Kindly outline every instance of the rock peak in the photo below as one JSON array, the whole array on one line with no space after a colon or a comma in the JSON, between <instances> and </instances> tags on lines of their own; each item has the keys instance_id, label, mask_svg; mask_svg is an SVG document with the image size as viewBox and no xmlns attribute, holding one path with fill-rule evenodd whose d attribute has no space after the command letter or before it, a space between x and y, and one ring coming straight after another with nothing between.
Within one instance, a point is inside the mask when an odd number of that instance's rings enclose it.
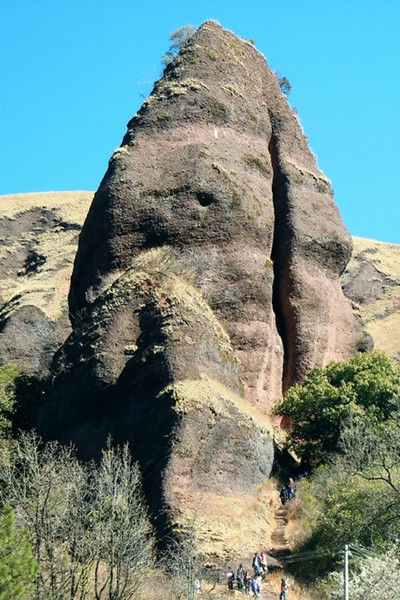
<instances>
[{"instance_id":1,"label":"rock peak","mask_svg":"<svg viewBox=\"0 0 400 600\"><path fill-rule=\"evenodd\" d=\"M300 125L280 89L279 82L262 55L252 45L213 22L205 22L184 45L137 114L130 121L121 146L113 155L82 229L68 298L74 331L57 356L52 371L56 373L52 394L40 417L41 432L74 441L85 456L97 453L110 432L117 441L130 440L143 467L146 492L154 515L166 514L165 527L177 527L189 520L204 494L210 499L227 495L224 517L230 522L235 505L239 513L257 485L269 477L273 456L270 431L274 402L288 386L301 380L315 366L354 354L360 341L360 330L338 281L351 255L351 239L341 220L329 181L318 169Z\"/></svg>"}]
</instances>

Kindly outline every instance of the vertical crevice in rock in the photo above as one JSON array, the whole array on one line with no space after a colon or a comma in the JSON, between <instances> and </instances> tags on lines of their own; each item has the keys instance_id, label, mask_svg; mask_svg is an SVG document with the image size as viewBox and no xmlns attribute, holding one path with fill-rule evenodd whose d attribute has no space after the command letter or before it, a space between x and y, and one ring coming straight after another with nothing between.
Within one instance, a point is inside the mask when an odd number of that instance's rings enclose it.
<instances>
[{"instance_id":1,"label":"vertical crevice in rock","mask_svg":"<svg viewBox=\"0 0 400 600\"><path fill-rule=\"evenodd\" d=\"M289 265L291 238L289 223L288 192L286 178L280 167L278 150L276 138L273 132L269 144L269 150L273 172L272 187L272 195L274 211L274 223L273 240L271 254L274 275L273 286L272 306L275 315L277 331L282 341L283 349L282 390L283 394L292 383L294 375L294 321L290 313L289 288Z\"/></svg>"}]
</instances>

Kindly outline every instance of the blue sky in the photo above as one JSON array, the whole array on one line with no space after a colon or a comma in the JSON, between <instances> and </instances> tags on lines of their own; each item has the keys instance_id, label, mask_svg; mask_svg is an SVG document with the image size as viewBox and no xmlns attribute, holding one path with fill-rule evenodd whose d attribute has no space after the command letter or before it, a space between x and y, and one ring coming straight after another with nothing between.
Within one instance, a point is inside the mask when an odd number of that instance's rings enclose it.
<instances>
[{"instance_id":1,"label":"blue sky","mask_svg":"<svg viewBox=\"0 0 400 600\"><path fill-rule=\"evenodd\" d=\"M161 73L161 57L169 46L169 32L189 23L196 25L211 17L242 37L252 38L273 69L288 77L294 87L288 100L297 110L320 166L333 183L335 197L347 226L353 234L400 244L399 192L400 186L400 0L216 0L139 2L134 0L0 0L2 31L0 38L0 132L1 149L0 194L51 190L96 189L106 169L109 156L120 143L128 120L137 110Z\"/></svg>"}]
</instances>

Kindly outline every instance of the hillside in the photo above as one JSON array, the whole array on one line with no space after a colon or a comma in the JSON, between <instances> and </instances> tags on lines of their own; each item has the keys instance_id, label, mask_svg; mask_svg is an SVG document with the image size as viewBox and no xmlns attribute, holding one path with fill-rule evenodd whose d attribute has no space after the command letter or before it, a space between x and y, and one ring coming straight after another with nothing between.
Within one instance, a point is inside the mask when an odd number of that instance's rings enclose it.
<instances>
[{"instance_id":1,"label":"hillside","mask_svg":"<svg viewBox=\"0 0 400 600\"><path fill-rule=\"evenodd\" d=\"M375 349L383 351L400 360L400 246L357 237L353 237L353 250L352 257L342 278L343 289L348 298L352 301L355 312L361 317L367 331L372 337Z\"/></svg>"},{"instance_id":2,"label":"hillside","mask_svg":"<svg viewBox=\"0 0 400 600\"><path fill-rule=\"evenodd\" d=\"M25 194L4 196L0 197L0 237L1 241L0 262L0 354L2 362L14 362L27 372L43 377L46 373L55 351L64 341L71 330L68 315L67 296L79 234L94 193L73 191Z\"/></svg>"}]
</instances>

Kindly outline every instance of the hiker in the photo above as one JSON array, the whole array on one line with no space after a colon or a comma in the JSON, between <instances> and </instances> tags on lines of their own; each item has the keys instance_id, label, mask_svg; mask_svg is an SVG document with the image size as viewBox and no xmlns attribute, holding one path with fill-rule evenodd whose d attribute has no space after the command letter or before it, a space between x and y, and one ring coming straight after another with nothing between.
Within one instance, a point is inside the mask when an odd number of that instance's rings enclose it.
<instances>
[{"instance_id":1,"label":"hiker","mask_svg":"<svg viewBox=\"0 0 400 600\"><path fill-rule=\"evenodd\" d=\"M245 594L249 596L251 591L251 581L252 579L246 570L244 578Z\"/></svg>"},{"instance_id":2,"label":"hiker","mask_svg":"<svg viewBox=\"0 0 400 600\"><path fill-rule=\"evenodd\" d=\"M260 556L256 553L255 552L253 559L252 565L254 572L254 574L257 578L257 576L261 575L262 571L261 565L261 561Z\"/></svg>"},{"instance_id":3,"label":"hiker","mask_svg":"<svg viewBox=\"0 0 400 600\"><path fill-rule=\"evenodd\" d=\"M266 552L261 552L260 557L261 568L264 574L268 572L267 556Z\"/></svg>"},{"instance_id":4,"label":"hiker","mask_svg":"<svg viewBox=\"0 0 400 600\"><path fill-rule=\"evenodd\" d=\"M295 481L292 476L289 479L286 487L282 489L280 493L282 504L284 504L290 500L295 496L295 492L296 488Z\"/></svg>"},{"instance_id":5,"label":"hiker","mask_svg":"<svg viewBox=\"0 0 400 600\"><path fill-rule=\"evenodd\" d=\"M259 580L259 577L253 577L251 580L251 589L253 592L254 596L259 597L260 597L261 593L261 588Z\"/></svg>"},{"instance_id":6,"label":"hiker","mask_svg":"<svg viewBox=\"0 0 400 600\"><path fill-rule=\"evenodd\" d=\"M243 590L245 586L244 584L246 571L244 571L243 566L242 564L239 564L239 568L238 568L236 576L238 589L241 590Z\"/></svg>"},{"instance_id":7,"label":"hiker","mask_svg":"<svg viewBox=\"0 0 400 600\"><path fill-rule=\"evenodd\" d=\"M288 503L289 497L288 489L285 487L281 489L280 496L282 505L285 505L287 501Z\"/></svg>"},{"instance_id":8,"label":"hiker","mask_svg":"<svg viewBox=\"0 0 400 600\"><path fill-rule=\"evenodd\" d=\"M287 596L289 584L285 578L282 578L281 583L281 588L280 597L279 595L280 600L287 600Z\"/></svg>"},{"instance_id":9,"label":"hiker","mask_svg":"<svg viewBox=\"0 0 400 600\"><path fill-rule=\"evenodd\" d=\"M230 567L229 570L227 574L228 582L228 589L231 591L235 590L234 589L235 574L233 570Z\"/></svg>"}]
</instances>

